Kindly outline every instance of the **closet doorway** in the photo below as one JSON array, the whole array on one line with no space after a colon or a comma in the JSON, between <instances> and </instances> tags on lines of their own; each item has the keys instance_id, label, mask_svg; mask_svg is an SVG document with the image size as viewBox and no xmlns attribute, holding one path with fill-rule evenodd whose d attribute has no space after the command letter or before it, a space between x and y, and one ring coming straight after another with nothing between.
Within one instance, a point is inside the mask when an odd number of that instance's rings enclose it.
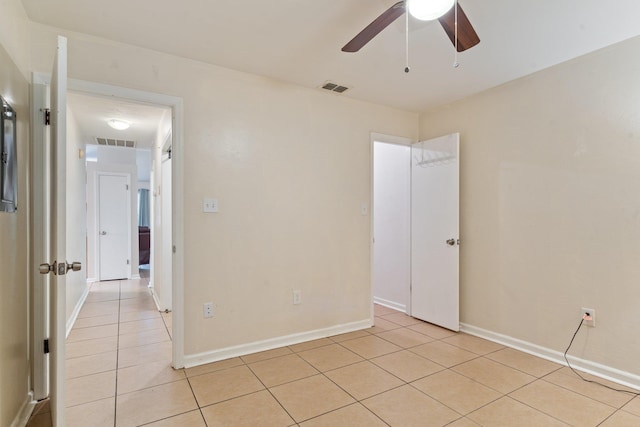
<instances>
[{"instance_id":1,"label":"closet doorway","mask_svg":"<svg viewBox=\"0 0 640 427\"><path fill-rule=\"evenodd\" d=\"M374 134L372 138L373 170L372 282L374 302L406 313L414 317L457 331L459 326L459 134L454 134L415 143L407 139Z\"/></svg>"}]
</instances>

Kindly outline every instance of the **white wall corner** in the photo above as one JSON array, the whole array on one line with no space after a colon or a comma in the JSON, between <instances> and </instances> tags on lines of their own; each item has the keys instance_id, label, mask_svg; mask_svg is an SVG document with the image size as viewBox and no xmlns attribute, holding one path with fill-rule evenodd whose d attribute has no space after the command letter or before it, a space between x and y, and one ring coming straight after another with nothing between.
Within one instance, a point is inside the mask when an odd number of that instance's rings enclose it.
<instances>
[{"instance_id":1,"label":"white wall corner","mask_svg":"<svg viewBox=\"0 0 640 427\"><path fill-rule=\"evenodd\" d=\"M184 367L187 368L197 366L263 351L323 338L364 329L374 326L371 319L363 320L316 330L284 336L269 339L225 348L191 355L184 355Z\"/></svg>"},{"instance_id":2,"label":"white wall corner","mask_svg":"<svg viewBox=\"0 0 640 427\"><path fill-rule=\"evenodd\" d=\"M509 347L565 366L567 365L561 352L544 347L508 336L463 323L460 323L460 331L475 336L504 345ZM594 362L569 355L567 357L570 361L572 367L583 372L608 380L633 389L640 390L640 376L611 367Z\"/></svg>"},{"instance_id":3,"label":"white wall corner","mask_svg":"<svg viewBox=\"0 0 640 427\"><path fill-rule=\"evenodd\" d=\"M24 401L19 411L11 424L11 427L22 427L26 426L33 411L37 403L33 398L33 393L30 391L26 396Z\"/></svg>"}]
</instances>

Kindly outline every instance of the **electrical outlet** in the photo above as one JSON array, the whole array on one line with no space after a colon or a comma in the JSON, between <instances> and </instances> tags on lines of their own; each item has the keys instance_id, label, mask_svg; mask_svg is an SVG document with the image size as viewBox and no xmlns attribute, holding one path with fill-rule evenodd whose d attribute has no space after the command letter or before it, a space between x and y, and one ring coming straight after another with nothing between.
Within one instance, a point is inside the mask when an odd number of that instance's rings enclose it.
<instances>
[{"instance_id":1,"label":"electrical outlet","mask_svg":"<svg viewBox=\"0 0 640 427\"><path fill-rule=\"evenodd\" d=\"M204 304L203 305L203 317L205 318L209 318L213 317L213 303L209 302Z\"/></svg>"},{"instance_id":2,"label":"electrical outlet","mask_svg":"<svg viewBox=\"0 0 640 427\"><path fill-rule=\"evenodd\" d=\"M296 305L301 304L301 290L294 290L293 293L293 304Z\"/></svg>"},{"instance_id":3,"label":"electrical outlet","mask_svg":"<svg viewBox=\"0 0 640 427\"><path fill-rule=\"evenodd\" d=\"M586 326L595 327L595 309L589 308L583 308L585 307L581 308L581 317L583 318L588 315L591 319L589 320L584 319L584 323Z\"/></svg>"}]
</instances>

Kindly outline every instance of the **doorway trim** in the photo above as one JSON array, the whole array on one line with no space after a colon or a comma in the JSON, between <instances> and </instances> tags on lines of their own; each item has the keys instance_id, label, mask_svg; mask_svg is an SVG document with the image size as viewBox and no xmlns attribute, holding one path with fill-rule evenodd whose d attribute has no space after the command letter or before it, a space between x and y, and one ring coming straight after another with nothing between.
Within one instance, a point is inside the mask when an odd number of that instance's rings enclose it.
<instances>
[{"instance_id":1,"label":"doorway trim","mask_svg":"<svg viewBox=\"0 0 640 427\"><path fill-rule=\"evenodd\" d=\"M172 342L172 366L177 369L184 367L184 190L184 147L183 143L184 113L183 99L179 97L87 81L74 79L68 79L68 89L94 95L119 98L124 100L168 107L172 110L172 209L172 219L173 223L172 232L173 251L172 290L173 309L172 322L173 331Z\"/></svg>"},{"instance_id":2,"label":"doorway trim","mask_svg":"<svg viewBox=\"0 0 640 427\"><path fill-rule=\"evenodd\" d=\"M49 316L48 292L49 277L38 273L35 267L38 263L49 259L49 236L44 233L44 224L50 221L48 213L49 200L45 198L47 193L40 184L49 173L49 168L46 154L49 150L48 137L44 124L45 112L35 107L48 105L48 89L50 82L50 76L33 72L31 90L31 138L30 149L31 153L30 178L32 190L31 195L31 257L30 263L31 281L30 298L32 298L31 312L29 316L32 325L33 335L29 337L29 348L33 378L30 385L33 391L33 398L37 401L46 398L49 394L49 358L44 349L44 339L48 336Z\"/></svg>"}]
</instances>

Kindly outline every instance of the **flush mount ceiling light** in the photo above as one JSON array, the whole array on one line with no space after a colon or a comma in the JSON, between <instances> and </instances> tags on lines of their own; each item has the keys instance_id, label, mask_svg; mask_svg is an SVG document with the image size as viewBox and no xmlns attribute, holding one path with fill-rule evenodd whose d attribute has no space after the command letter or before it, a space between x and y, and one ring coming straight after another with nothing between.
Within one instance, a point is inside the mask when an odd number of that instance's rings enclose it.
<instances>
[{"instance_id":1,"label":"flush mount ceiling light","mask_svg":"<svg viewBox=\"0 0 640 427\"><path fill-rule=\"evenodd\" d=\"M131 123L121 120L116 119L112 119L107 122L110 127L117 130L125 130L129 128Z\"/></svg>"},{"instance_id":2,"label":"flush mount ceiling light","mask_svg":"<svg viewBox=\"0 0 640 427\"><path fill-rule=\"evenodd\" d=\"M452 8L455 0L407 0L407 8L410 14L417 19L426 21L429 20L433 20L439 18Z\"/></svg>"}]
</instances>

